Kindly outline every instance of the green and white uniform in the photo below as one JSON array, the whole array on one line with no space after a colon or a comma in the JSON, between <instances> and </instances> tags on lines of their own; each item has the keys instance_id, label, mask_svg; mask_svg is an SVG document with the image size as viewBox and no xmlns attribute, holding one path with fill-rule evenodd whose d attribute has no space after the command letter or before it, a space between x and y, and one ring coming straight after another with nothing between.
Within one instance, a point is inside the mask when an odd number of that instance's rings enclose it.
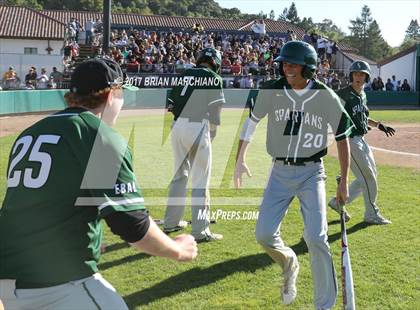
<instances>
[{"instance_id":1,"label":"green and white uniform","mask_svg":"<svg viewBox=\"0 0 420 310\"><path fill-rule=\"evenodd\" d=\"M225 101L222 86L222 79L212 70L202 67L197 67L185 71L181 78L184 84L173 88L168 98L168 105L172 107L174 118L171 140L174 157L174 168L175 174L171 182L169 189L168 202L164 221L166 229L176 227L182 219L185 209L187 185L189 176L191 173L192 183L192 234L197 240L205 238L209 233L209 220L198 215L209 210L209 187L211 172L212 154L210 132L210 124L220 125L220 116L218 112L221 106Z\"/></svg>"},{"instance_id":2,"label":"green and white uniform","mask_svg":"<svg viewBox=\"0 0 420 310\"><path fill-rule=\"evenodd\" d=\"M38 122L21 133L12 147L8 169L8 187L0 214L0 278L16 279L16 288L21 289L31 289L51 287L86 278L91 279L94 274L98 272L97 263L99 259L102 230L100 220L111 213L144 209L143 200L133 172L131 153L122 137L93 114L81 108L68 108Z\"/></svg>"},{"instance_id":3,"label":"green and white uniform","mask_svg":"<svg viewBox=\"0 0 420 310\"><path fill-rule=\"evenodd\" d=\"M298 91L292 90L285 77L263 84L251 113L251 119L257 122L267 115L268 119L267 132L267 151L273 158L273 164L260 208L259 216L256 227L256 239L273 259L285 269L296 256L294 252L290 247L286 246L280 236L280 226L291 202L295 196L299 199L304 222L304 236L310 255L314 289L314 302L317 309L330 309L335 303L337 292L336 279L328 242L326 210L325 173L322 159L327 153L327 140L328 132L332 131L337 141L344 139L350 134L353 124L341 104L337 95L325 85L315 80L310 80L306 88Z\"/></svg>"},{"instance_id":4,"label":"green and white uniform","mask_svg":"<svg viewBox=\"0 0 420 310\"><path fill-rule=\"evenodd\" d=\"M366 141L364 136L368 131L369 110L367 106L367 101L366 94L363 90L359 95L351 86L341 89L337 92L338 96L342 99L345 104L345 108L355 125L349 140L351 152L351 169L356 178L349 187L349 203L356 199L359 195L363 193L365 204L365 218L370 218L376 215L379 211L376 203L378 187L377 182L377 171L373 153ZM337 201L333 197L329 204L335 206Z\"/></svg>"}]
</instances>

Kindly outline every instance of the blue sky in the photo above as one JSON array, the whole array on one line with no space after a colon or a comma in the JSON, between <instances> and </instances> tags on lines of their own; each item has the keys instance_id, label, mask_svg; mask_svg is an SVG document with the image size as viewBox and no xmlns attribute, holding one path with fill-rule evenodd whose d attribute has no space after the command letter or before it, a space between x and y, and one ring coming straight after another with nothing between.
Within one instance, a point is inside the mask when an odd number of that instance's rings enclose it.
<instances>
[{"instance_id":1,"label":"blue sky","mask_svg":"<svg viewBox=\"0 0 420 310\"><path fill-rule=\"evenodd\" d=\"M346 33L349 33L350 19L354 19L360 15L362 7L366 4L371 10L371 16L378 22L383 36L390 46L397 46L401 44L404 38L406 29L412 19L416 19L420 24L420 0L367 0L363 1L355 0L326 0L322 1L314 0L297 0L293 1L279 0L215 0L221 7L228 8L237 7L244 13L249 13L258 14L261 10L268 15L271 10L275 11L276 19L285 7L289 8L292 2L295 2L299 17L311 17L316 22L320 22L325 18L330 19Z\"/></svg>"}]
</instances>

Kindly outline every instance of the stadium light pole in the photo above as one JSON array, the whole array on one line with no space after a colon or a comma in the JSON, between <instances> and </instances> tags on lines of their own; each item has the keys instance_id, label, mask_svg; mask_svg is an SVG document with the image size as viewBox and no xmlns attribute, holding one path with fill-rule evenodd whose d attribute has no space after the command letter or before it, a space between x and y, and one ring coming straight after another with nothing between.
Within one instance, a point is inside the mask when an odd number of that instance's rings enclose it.
<instances>
[{"instance_id":1,"label":"stadium light pole","mask_svg":"<svg viewBox=\"0 0 420 310\"><path fill-rule=\"evenodd\" d=\"M109 49L110 28L111 14L111 0L103 0L103 51L106 55L108 53Z\"/></svg>"}]
</instances>

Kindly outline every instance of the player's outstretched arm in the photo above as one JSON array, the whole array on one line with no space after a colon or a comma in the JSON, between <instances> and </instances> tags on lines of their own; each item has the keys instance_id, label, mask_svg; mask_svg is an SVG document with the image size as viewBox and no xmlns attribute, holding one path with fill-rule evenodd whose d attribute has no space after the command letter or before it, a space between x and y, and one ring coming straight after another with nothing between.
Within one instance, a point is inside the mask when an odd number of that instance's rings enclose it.
<instances>
[{"instance_id":1,"label":"player's outstretched arm","mask_svg":"<svg viewBox=\"0 0 420 310\"><path fill-rule=\"evenodd\" d=\"M107 224L113 233L119 236L125 241L142 251L148 254L173 259L179 261L190 261L197 256L197 246L194 238L190 235L182 235L172 239L162 232L148 214L146 209L123 212L113 212L104 217Z\"/></svg>"},{"instance_id":2,"label":"player's outstretched arm","mask_svg":"<svg viewBox=\"0 0 420 310\"><path fill-rule=\"evenodd\" d=\"M256 129L258 122L254 120L250 117L245 120L240 136L240 139L237 152L236 159L235 171L234 176L234 184L235 188L240 188L242 185L242 173L246 173L250 178L252 175L246 163L246 155L250 141L251 141Z\"/></svg>"},{"instance_id":3,"label":"player's outstretched arm","mask_svg":"<svg viewBox=\"0 0 420 310\"><path fill-rule=\"evenodd\" d=\"M252 176L251 172L246 163L246 154L248 149L249 143L248 141L240 140L239 142L238 149L236 157L236 162L234 176L234 184L235 188L240 188L242 185L242 174L245 173L250 177Z\"/></svg>"},{"instance_id":4,"label":"player's outstretched arm","mask_svg":"<svg viewBox=\"0 0 420 310\"><path fill-rule=\"evenodd\" d=\"M197 245L193 236L184 234L176 237L172 239L162 232L151 218L149 218L150 224L148 231L142 239L132 244L131 245L151 255L173 259L181 262L194 260L198 253Z\"/></svg>"},{"instance_id":5,"label":"player's outstretched arm","mask_svg":"<svg viewBox=\"0 0 420 310\"><path fill-rule=\"evenodd\" d=\"M337 188L336 198L339 205L343 205L347 202L349 197L348 190L348 179L350 163L350 151L349 142L347 138L337 141L338 156L339 158L341 174L341 179L340 183Z\"/></svg>"}]
</instances>

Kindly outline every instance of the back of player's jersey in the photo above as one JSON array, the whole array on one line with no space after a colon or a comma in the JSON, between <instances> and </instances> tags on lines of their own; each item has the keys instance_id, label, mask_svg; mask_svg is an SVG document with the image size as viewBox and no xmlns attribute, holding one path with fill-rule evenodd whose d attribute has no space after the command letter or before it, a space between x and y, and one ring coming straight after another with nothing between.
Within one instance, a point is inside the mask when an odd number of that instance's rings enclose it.
<instances>
[{"instance_id":1,"label":"back of player's jersey","mask_svg":"<svg viewBox=\"0 0 420 310\"><path fill-rule=\"evenodd\" d=\"M84 110L68 109L44 119L26 130L19 136L12 147L8 169L8 187L1 211L0 222L0 277L18 279L19 287L33 287L53 285L91 275L93 266L99 255L100 231L98 227L98 208L75 206L76 198L84 194L81 185L85 170L96 135L100 120L91 113ZM90 239L89 234L94 237Z\"/></svg>"},{"instance_id":2,"label":"back of player's jersey","mask_svg":"<svg viewBox=\"0 0 420 310\"><path fill-rule=\"evenodd\" d=\"M208 118L209 107L213 105L219 105L224 103L224 95L222 89L222 79L210 69L200 67L186 70L178 79L177 87L176 85L170 93L168 100L173 107L172 111L175 117L175 121L179 117L183 117L188 118L192 121L201 121Z\"/></svg>"}]
</instances>

